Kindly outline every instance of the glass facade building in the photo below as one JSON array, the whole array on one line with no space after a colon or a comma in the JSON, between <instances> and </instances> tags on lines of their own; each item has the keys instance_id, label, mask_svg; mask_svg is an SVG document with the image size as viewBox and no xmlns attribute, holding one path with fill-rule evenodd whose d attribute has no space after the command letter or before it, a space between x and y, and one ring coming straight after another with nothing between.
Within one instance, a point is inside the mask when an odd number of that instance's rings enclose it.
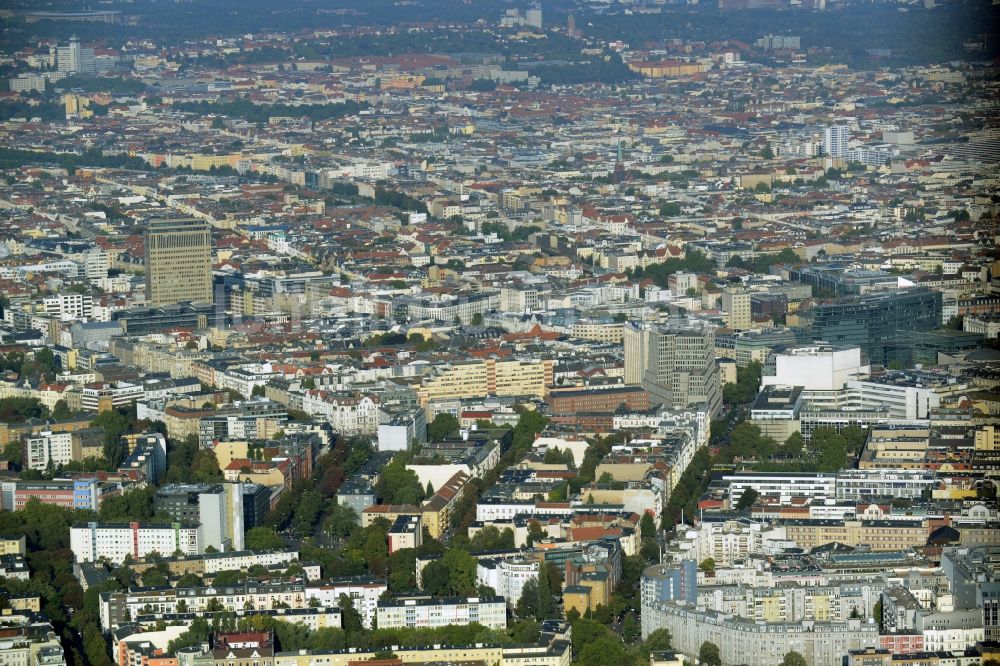
<instances>
[{"instance_id":1,"label":"glass facade building","mask_svg":"<svg viewBox=\"0 0 1000 666\"><path fill-rule=\"evenodd\" d=\"M910 351L910 357L908 361L900 360L905 365L921 364L926 365L936 365L938 361L938 353L956 354L977 349L983 346L984 336L978 333L941 328L929 331L907 331L902 337Z\"/></svg>"},{"instance_id":2,"label":"glass facade building","mask_svg":"<svg viewBox=\"0 0 1000 666\"><path fill-rule=\"evenodd\" d=\"M837 345L860 346L872 363L886 366L907 364L911 361L910 333L930 331L941 325L942 293L925 288L881 292L820 303L800 313L802 323L814 339Z\"/></svg>"},{"instance_id":3,"label":"glass facade building","mask_svg":"<svg viewBox=\"0 0 1000 666\"><path fill-rule=\"evenodd\" d=\"M224 313L211 303L177 303L169 306L157 307L138 307L112 312L112 320L121 324L126 335L137 336L161 332L169 328L187 328L197 330L221 325L225 320Z\"/></svg>"},{"instance_id":4,"label":"glass facade building","mask_svg":"<svg viewBox=\"0 0 1000 666\"><path fill-rule=\"evenodd\" d=\"M854 267L852 263L840 262L831 262L826 264L806 266L789 270L789 279L810 285L816 289L823 290L839 296L858 295L878 290L894 287L898 282L898 276L881 270L867 270Z\"/></svg>"}]
</instances>

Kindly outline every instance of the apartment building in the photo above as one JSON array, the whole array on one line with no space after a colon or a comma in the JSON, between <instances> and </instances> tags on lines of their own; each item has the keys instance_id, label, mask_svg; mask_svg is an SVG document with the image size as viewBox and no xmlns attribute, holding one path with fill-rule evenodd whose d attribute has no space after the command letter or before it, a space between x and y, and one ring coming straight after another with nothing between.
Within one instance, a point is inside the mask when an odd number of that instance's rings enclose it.
<instances>
[{"instance_id":1,"label":"apartment building","mask_svg":"<svg viewBox=\"0 0 1000 666\"><path fill-rule=\"evenodd\" d=\"M395 298L392 304L394 318L399 322L428 320L450 323L456 321L469 325L476 314L482 315L500 305L500 292L484 292L479 294L469 294L458 297L450 296L438 296L422 298L407 296Z\"/></svg>"},{"instance_id":2,"label":"apartment building","mask_svg":"<svg viewBox=\"0 0 1000 666\"><path fill-rule=\"evenodd\" d=\"M97 73L95 57L95 52L93 48L83 47L78 37L73 34L67 46L56 46L56 62L59 72L64 72L68 74L86 74L93 75Z\"/></svg>"},{"instance_id":3,"label":"apartment building","mask_svg":"<svg viewBox=\"0 0 1000 666\"><path fill-rule=\"evenodd\" d=\"M601 342L614 343L620 343L623 339L623 323L611 320L607 321L581 320L575 323L572 327L570 333L573 337Z\"/></svg>"},{"instance_id":4,"label":"apartment building","mask_svg":"<svg viewBox=\"0 0 1000 666\"><path fill-rule=\"evenodd\" d=\"M929 445L931 432L930 427L915 425L879 425L871 429L858 463L859 469L867 470L876 469L923 469Z\"/></svg>"},{"instance_id":5,"label":"apartment building","mask_svg":"<svg viewBox=\"0 0 1000 666\"><path fill-rule=\"evenodd\" d=\"M199 540L199 527L184 527L179 524L156 524L135 522L121 524L103 523L89 523L84 526L73 526L70 531L70 547L77 562L91 562L105 559L119 565L128 557L135 559L144 558L154 553L169 555L179 552L184 555L200 554L204 550Z\"/></svg>"},{"instance_id":6,"label":"apartment building","mask_svg":"<svg viewBox=\"0 0 1000 666\"><path fill-rule=\"evenodd\" d=\"M161 644L168 639L172 640L180 636L185 628L174 625L159 632L150 632L134 636L131 640L115 640L112 644L112 652L118 664L131 664L137 666L175 666L178 658L167 652L166 647Z\"/></svg>"},{"instance_id":7,"label":"apartment building","mask_svg":"<svg viewBox=\"0 0 1000 666\"><path fill-rule=\"evenodd\" d=\"M65 654L58 636L48 622L34 622L26 625L3 627L3 638L0 638L0 662L6 666L65 666L66 662Z\"/></svg>"},{"instance_id":8,"label":"apartment building","mask_svg":"<svg viewBox=\"0 0 1000 666\"><path fill-rule=\"evenodd\" d=\"M17 480L0 482L0 510L22 510L31 499L46 504L50 504L72 510L86 510L97 511L106 496L121 493L121 485L117 483L102 483L96 478L76 478L70 479L53 479L49 481L31 481Z\"/></svg>"},{"instance_id":9,"label":"apartment building","mask_svg":"<svg viewBox=\"0 0 1000 666\"><path fill-rule=\"evenodd\" d=\"M213 484L169 484L158 489L154 498L154 507L157 514L167 515L178 522L191 523L200 525L202 545L206 548L210 546L221 551L243 549L244 528L243 511L243 484L237 483Z\"/></svg>"},{"instance_id":10,"label":"apartment building","mask_svg":"<svg viewBox=\"0 0 1000 666\"><path fill-rule=\"evenodd\" d=\"M201 446L206 447L216 441L229 440L250 440L271 438L287 424L287 407L280 403L264 399L259 400L246 401L199 418L198 427L198 435Z\"/></svg>"},{"instance_id":11,"label":"apartment building","mask_svg":"<svg viewBox=\"0 0 1000 666\"><path fill-rule=\"evenodd\" d=\"M487 359L480 361L460 362L437 367L433 374L422 377L420 386L417 391L421 404L426 407L432 401L451 398L472 398L494 396L530 396L543 399L553 383L554 361L545 359L531 361Z\"/></svg>"},{"instance_id":12,"label":"apartment building","mask_svg":"<svg viewBox=\"0 0 1000 666\"><path fill-rule=\"evenodd\" d=\"M82 458L78 439L74 448L73 432L56 432L46 431L33 436L25 438L23 448L23 463L26 469L45 471L49 466L57 467Z\"/></svg>"},{"instance_id":13,"label":"apartment building","mask_svg":"<svg viewBox=\"0 0 1000 666\"><path fill-rule=\"evenodd\" d=\"M363 624L367 628L371 628L375 619L379 601L382 596L388 589L385 580L362 576L331 580L309 585L306 591L307 604L314 601L322 606L339 607L340 598L343 594L352 600L355 609L361 614Z\"/></svg>"},{"instance_id":14,"label":"apartment building","mask_svg":"<svg viewBox=\"0 0 1000 666\"><path fill-rule=\"evenodd\" d=\"M422 535L423 531L421 517L404 515L397 518L391 526L387 534L389 554L391 554L399 550L419 548L422 544Z\"/></svg>"},{"instance_id":15,"label":"apartment building","mask_svg":"<svg viewBox=\"0 0 1000 666\"><path fill-rule=\"evenodd\" d=\"M503 520L510 520L519 515L549 514L553 515L568 516L572 515L579 507L573 508L569 502L552 502L517 499L506 497L495 496L482 498L477 504L477 522L489 522Z\"/></svg>"},{"instance_id":16,"label":"apartment building","mask_svg":"<svg viewBox=\"0 0 1000 666\"><path fill-rule=\"evenodd\" d=\"M310 631L328 628L342 628L342 615L339 607L325 607L285 608L280 606L274 609L252 608L219 611L185 612L172 614L144 613L132 619L114 632L115 636L127 628L142 628L147 632L153 631L160 622L176 623L167 625L187 629L196 618L202 617L211 623L234 615L238 624L243 618L260 617L271 618L300 626Z\"/></svg>"},{"instance_id":17,"label":"apartment building","mask_svg":"<svg viewBox=\"0 0 1000 666\"><path fill-rule=\"evenodd\" d=\"M322 416L337 432L348 434L373 435L379 430L379 402L377 396L346 394L340 394L319 390L310 390L301 395L301 409L308 414Z\"/></svg>"},{"instance_id":18,"label":"apartment building","mask_svg":"<svg viewBox=\"0 0 1000 666\"><path fill-rule=\"evenodd\" d=\"M426 413L424 409L416 408L397 412L388 413L381 410L379 416L380 421L377 428L378 451L393 451L408 450L413 442L423 443L426 439Z\"/></svg>"},{"instance_id":19,"label":"apartment building","mask_svg":"<svg viewBox=\"0 0 1000 666\"><path fill-rule=\"evenodd\" d=\"M505 629L507 625L507 606L503 597L498 596L490 597L444 598L426 596L393 598L380 601L377 607L377 626L381 629L406 628L432 628L450 625L464 625L475 623L494 629Z\"/></svg>"},{"instance_id":20,"label":"apartment building","mask_svg":"<svg viewBox=\"0 0 1000 666\"><path fill-rule=\"evenodd\" d=\"M19 440L28 435L36 435L43 432L70 432L88 429L93 419L93 415L82 415L59 421L43 421L33 420L20 423L0 423L0 446L5 446L12 441ZM6 395L6 386L0 386L0 396L5 397L17 397L14 395Z\"/></svg>"},{"instance_id":21,"label":"apartment building","mask_svg":"<svg viewBox=\"0 0 1000 666\"><path fill-rule=\"evenodd\" d=\"M146 615L170 615L182 613L203 613L212 609L234 612L238 610L271 610L279 606L295 609L305 608L309 606L305 582L265 582L247 581L239 584L226 586L206 586L187 588L142 588L100 593L99 611L102 627L109 630L131 619ZM338 607L338 603L320 603L325 607Z\"/></svg>"},{"instance_id":22,"label":"apartment building","mask_svg":"<svg viewBox=\"0 0 1000 666\"><path fill-rule=\"evenodd\" d=\"M685 601L692 604L696 603L698 591L697 582L698 564L692 559L683 559L676 563L655 565L648 567L643 571L640 583L640 592L642 603L647 605L655 602L676 601Z\"/></svg>"},{"instance_id":23,"label":"apartment building","mask_svg":"<svg viewBox=\"0 0 1000 666\"><path fill-rule=\"evenodd\" d=\"M294 550L282 550L270 552L254 552L245 550L214 553L206 553L200 557L203 567L200 573L209 574L235 570L244 571L255 565L267 567L285 565L298 560L298 552Z\"/></svg>"},{"instance_id":24,"label":"apartment building","mask_svg":"<svg viewBox=\"0 0 1000 666\"><path fill-rule=\"evenodd\" d=\"M787 538L806 550L835 542L854 547L865 545L873 551L884 551L923 547L927 542L931 529L927 521L871 520L841 520L807 519L783 521L783 525Z\"/></svg>"},{"instance_id":25,"label":"apartment building","mask_svg":"<svg viewBox=\"0 0 1000 666\"><path fill-rule=\"evenodd\" d=\"M780 664L787 653L794 650L802 654L810 666L841 666L843 658L849 651L877 647L879 638L877 626L858 619L839 621L766 622L724 614L669 602L655 602L642 605L641 619L644 638L657 629L667 629L674 638L674 648L687 655L697 655L702 644L707 641L719 646L723 664Z\"/></svg>"},{"instance_id":26,"label":"apartment building","mask_svg":"<svg viewBox=\"0 0 1000 666\"><path fill-rule=\"evenodd\" d=\"M466 473L459 471L450 477L448 481L439 488L432 497L425 501L421 509L421 519L423 527L426 528L431 537L438 539L442 537L450 525L451 516L456 504L461 497L470 478Z\"/></svg>"},{"instance_id":27,"label":"apartment building","mask_svg":"<svg viewBox=\"0 0 1000 666\"><path fill-rule=\"evenodd\" d=\"M93 309L93 297L89 295L70 293L63 293L45 297L42 301L43 310L51 317L61 320L77 320L91 317Z\"/></svg>"},{"instance_id":28,"label":"apartment building","mask_svg":"<svg viewBox=\"0 0 1000 666\"><path fill-rule=\"evenodd\" d=\"M80 406L82 410L94 412L108 411L108 409L128 407L145 397L145 392L142 384L133 384L126 382L95 382L84 386L80 392Z\"/></svg>"},{"instance_id":29,"label":"apartment building","mask_svg":"<svg viewBox=\"0 0 1000 666\"><path fill-rule=\"evenodd\" d=\"M508 606L513 607L521 597L524 585L530 580L538 580L540 566L538 561L519 558L510 559L496 558L479 558L477 565L477 583L492 588L499 596L506 600Z\"/></svg>"},{"instance_id":30,"label":"apartment building","mask_svg":"<svg viewBox=\"0 0 1000 666\"><path fill-rule=\"evenodd\" d=\"M5 555L20 555L22 556L26 554L26 536L23 534L8 535L0 534L0 556Z\"/></svg>"},{"instance_id":31,"label":"apartment building","mask_svg":"<svg viewBox=\"0 0 1000 666\"><path fill-rule=\"evenodd\" d=\"M556 641L547 644L506 646L483 644L450 646L436 645L412 648L398 648L392 651L402 663L482 663L500 666L571 666L571 647L569 641ZM294 653L278 653L274 658L274 666L314 666L320 662L325 666L347 666L377 659L381 653L373 651L363 651L353 648L343 651L325 651L317 653L305 650Z\"/></svg>"},{"instance_id":32,"label":"apartment building","mask_svg":"<svg viewBox=\"0 0 1000 666\"><path fill-rule=\"evenodd\" d=\"M137 480L157 485L166 472L166 438L158 432L152 433L132 433L122 436L128 448L128 454L119 467L119 470L132 472Z\"/></svg>"}]
</instances>

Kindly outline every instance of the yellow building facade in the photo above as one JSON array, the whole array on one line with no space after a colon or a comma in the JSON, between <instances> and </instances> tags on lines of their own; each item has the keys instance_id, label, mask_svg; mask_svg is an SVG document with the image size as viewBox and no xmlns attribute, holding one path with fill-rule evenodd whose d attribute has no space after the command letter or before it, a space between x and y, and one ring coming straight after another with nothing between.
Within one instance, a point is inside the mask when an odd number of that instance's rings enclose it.
<instances>
[{"instance_id":1,"label":"yellow building facade","mask_svg":"<svg viewBox=\"0 0 1000 666\"><path fill-rule=\"evenodd\" d=\"M551 360L530 361L486 359L488 360L457 363L442 367L438 373L424 378L417 392L424 407L433 400L458 398L483 397L490 395L505 396L531 396L544 399L553 380L553 364Z\"/></svg>"}]
</instances>

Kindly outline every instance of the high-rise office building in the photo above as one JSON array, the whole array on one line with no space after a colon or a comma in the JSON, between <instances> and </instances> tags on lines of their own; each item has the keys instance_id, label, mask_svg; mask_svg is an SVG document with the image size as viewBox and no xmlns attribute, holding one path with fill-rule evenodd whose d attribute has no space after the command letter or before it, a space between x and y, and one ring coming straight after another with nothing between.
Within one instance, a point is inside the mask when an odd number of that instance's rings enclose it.
<instances>
[{"instance_id":1,"label":"high-rise office building","mask_svg":"<svg viewBox=\"0 0 1000 666\"><path fill-rule=\"evenodd\" d=\"M150 221L145 232L145 242L146 296L147 304L157 306L174 304L183 301L212 302L211 247L211 232L207 223L194 219L159 219Z\"/></svg>"},{"instance_id":2,"label":"high-rise office building","mask_svg":"<svg viewBox=\"0 0 1000 666\"><path fill-rule=\"evenodd\" d=\"M737 330L747 330L752 327L751 310L751 293L742 287L726 287L723 291L721 298L722 309L726 312L726 322L728 327Z\"/></svg>"},{"instance_id":3,"label":"high-rise office building","mask_svg":"<svg viewBox=\"0 0 1000 666\"><path fill-rule=\"evenodd\" d=\"M940 326L942 306L942 293L926 288L915 288L879 292L817 304L799 313L802 325L813 339L841 346L858 346L867 353L871 363L887 366L894 363L907 364L912 356L911 342L906 332L931 330Z\"/></svg>"},{"instance_id":4,"label":"high-rise office building","mask_svg":"<svg viewBox=\"0 0 1000 666\"><path fill-rule=\"evenodd\" d=\"M625 363L624 374L625 383L631 385L638 385L642 383L647 363L648 339L648 327L633 322L625 325L623 331L623 343Z\"/></svg>"},{"instance_id":5,"label":"high-rise office building","mask_svg":"<svg viewBox=\"0 0 1000 666\"><path fill-rule=\"evenodd\" d=\"M627 324L625 334L625 378L641 377L641 384L649 394L651 403L661 403L672 409L682 409L705 404L713 417L719 414L722 406L720 375L714 356L714 330L681 322L661 326Z\"/></svg>"},{"instance_id":6,"label":"high-rise office building","mask_svg":"<svg viewBox=\"0 0 1000 666\"><path fill-rule=\"evenodd\" d=\"M827 126L823 132L822 149L825 155L833 157L845 157L848 149L848 127L843 125Z\"/></svg>"},{"instance_id":7,"label":"high-rise office building","mask_svg":"<svg viewBox=\"0 0 1000 666\"><path fill-rule=\"evenodd\" d=\"M57 47L57 63L58 71L73 74L96 74L96 65L94 49L82 47L78 37L72 35L69 45L64 47Z\"/></svg>"}]
</instances>

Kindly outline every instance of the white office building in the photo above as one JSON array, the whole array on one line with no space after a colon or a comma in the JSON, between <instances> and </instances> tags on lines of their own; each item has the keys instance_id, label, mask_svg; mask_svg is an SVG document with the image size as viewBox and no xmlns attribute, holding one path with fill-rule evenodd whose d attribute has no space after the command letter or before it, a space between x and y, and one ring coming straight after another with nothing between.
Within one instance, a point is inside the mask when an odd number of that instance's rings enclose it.
<instances>
[{"instance_id":1,"label":"white office building","mask_svg":"<svg viewBox=\"0 0 1000 666\"><path fill-rule=\"evenodd\" d=\"M753 489L762 497L775 499L784 504L789 502L793 497L815 499L832 499L836 497L837 475L830 473L791 473L769 472L741 472L723 476L723 480L729 484L731 506L737 504L746 489Z\"/></svg>"},{"instance_id":2,"label":"white office building","mask_svg":"<svg viewBox=\"0 0 1000 666\"><path fill-rule=\"evenodd\" d=\"M836 487L836 500L860 501L872 497L920 498L924 492L933 490L937 484L934 472L918 469L850 469L841 471L837 474Z\"/></svg>"},{"instance_id":3,"label":"white office building","mask_svg":"<svg viewBox=\"0 0 1000 666\"><path fill-rule=\"evenodd\" d=\"M941 403L941 393L938 387L923 385L917 382L910 383L866 380L850 380L847 387L858 392L858 397L862 408L869 408L885 407L891 417L909 420L926 419L931 411L939 407Z\"/></svg>"},{"instance_id":4,"label":"white office building","mask_svg":"<svg viewBox=\"0 0 1000 666\"><path fill-rule=\"evenodd\" d=\"M822 344L795 347L774 355L774 374L761 376L762 386L774 385L795 386L802 386L805 391L831 391L843 388L849 380L869 374L871 367L863 362L860 347L839 347Z\"/></svg>"}]
</instances>

